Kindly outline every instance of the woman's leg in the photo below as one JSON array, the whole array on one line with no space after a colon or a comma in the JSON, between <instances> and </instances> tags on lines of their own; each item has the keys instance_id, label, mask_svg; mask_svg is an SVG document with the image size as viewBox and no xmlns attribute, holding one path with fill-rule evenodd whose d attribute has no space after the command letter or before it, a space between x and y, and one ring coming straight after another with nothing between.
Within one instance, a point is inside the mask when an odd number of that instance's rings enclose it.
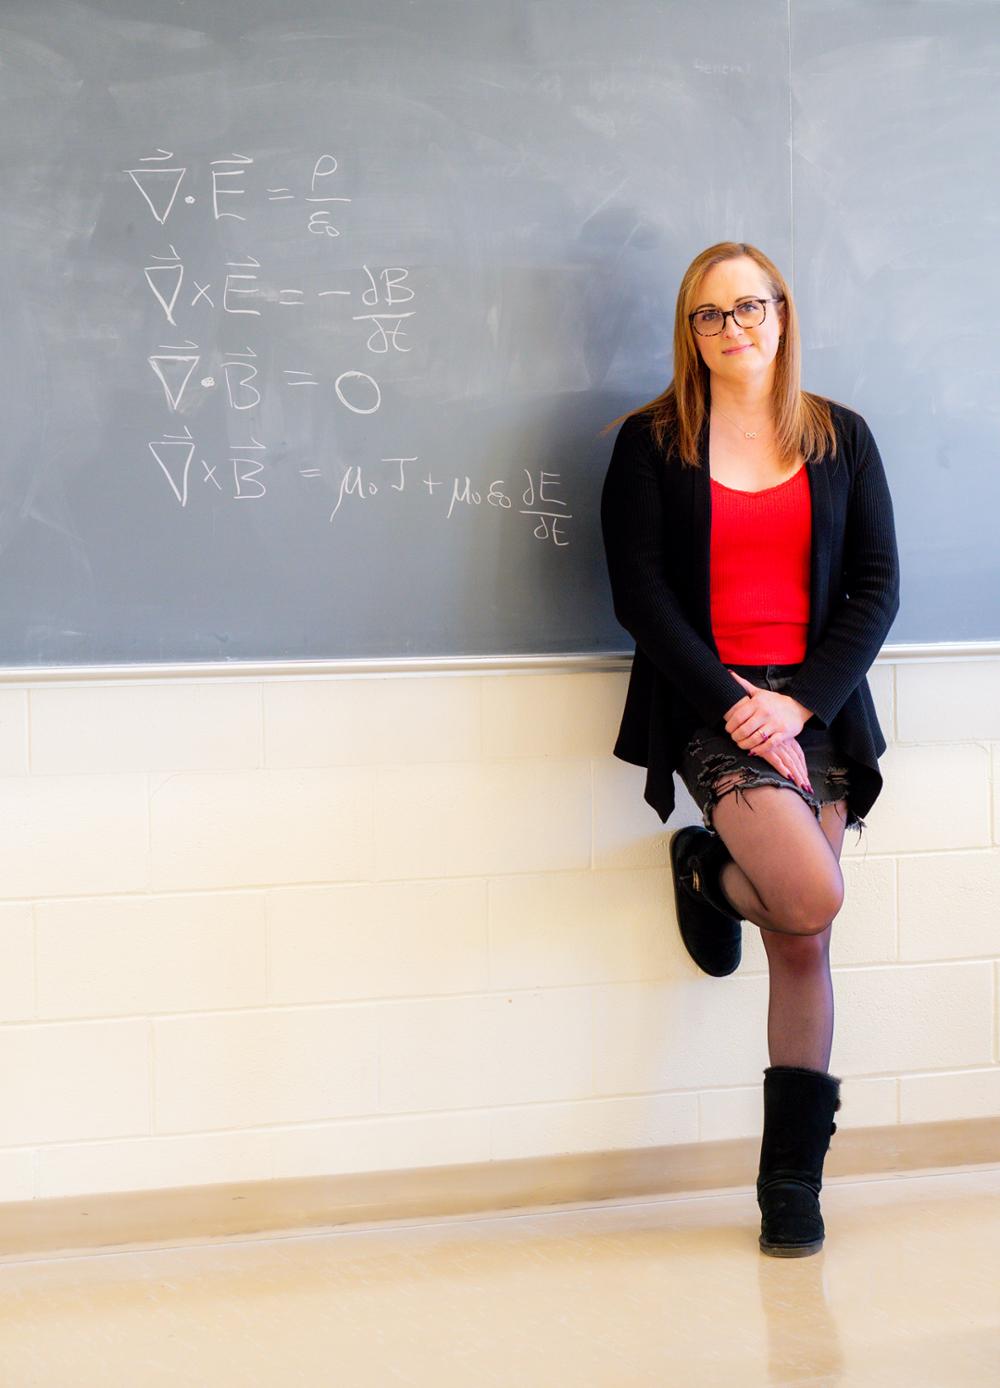
<instances>
[{"instance_id":1,"label":"woman's leg","mask_svg":"<svg viewBox=\"0 0 1000 1388\"><path fill-rule=\"evenodd\" d=\"M822 807L823 820L818 821L812 810L794 789L769 785L745 786L728 785L711 811L711 822L734 860L723 867L718 883L739 914L764 930L800 936L823 932L838 912L843 900L843 881L839 865L839 844L829 838L835 827L827 828L830 807Z\"/></svg>"},{"instance_id":2,"label":"woman's leg","mask_svg":"<svg viewBox=\"0 0 1000 1388\"><path fill-rule=\"evenodd\" d=\"M834 1026L834 994L829 962L832 921L821 933L794 937L763 929L762 937L768 957L769 971L768 1044L771 1065L799 1065L828 1073ZM846 800L821 806L821 826L832 850L839 860L846 824Z\"/></svg>"},{"instance_id":3,"label":"woman's leg","mask_svg":"<svg viewBox=\"0 0 1000 1388\"><path fill-rule=\"evenodd\" d=\"M724 893L747 918L760 926L769 964L768 1045L771 1065L798 1065L827 1072L832 1045L834 1001L829 965L830 928L844 897L839 861L848 811L844 800L822 806L820 822L795 791L764 785L734 795L724 795L713 810L713 824L735 861L724 868L719 880Z\"/></svg>"}]
</instances>

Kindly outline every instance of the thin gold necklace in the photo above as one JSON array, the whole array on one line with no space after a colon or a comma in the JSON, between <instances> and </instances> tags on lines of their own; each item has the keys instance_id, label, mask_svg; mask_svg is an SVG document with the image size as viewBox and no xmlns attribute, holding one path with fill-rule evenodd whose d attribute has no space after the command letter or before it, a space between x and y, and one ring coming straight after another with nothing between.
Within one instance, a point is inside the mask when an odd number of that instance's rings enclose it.
<instances>
[{"instance_id":1,"label":"thin gold necklace","mask_svg":"<svg viewBox=\"0 0 1000 1388\"><path fill-rule=\"evenodd\" d=\"M741 429L747 439L755 439L758 435L758 430L750 431L743 428L743 426L729 416L716 405L714 403L711 408L718 411L722 416L734 424L737 428Z\"/></svg>"}]
</instances>

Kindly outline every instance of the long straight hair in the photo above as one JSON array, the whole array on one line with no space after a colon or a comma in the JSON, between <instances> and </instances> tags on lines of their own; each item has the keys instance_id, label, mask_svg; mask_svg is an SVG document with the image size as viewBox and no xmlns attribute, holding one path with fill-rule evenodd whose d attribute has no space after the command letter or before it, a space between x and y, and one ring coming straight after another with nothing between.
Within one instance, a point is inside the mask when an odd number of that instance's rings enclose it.
<instances>
[{"instance_id":1,"label":"long straight hair","mask_svg":"<svg viewBox=\"0 0 1000 1388\"><path fill-rule=\"evenodd\" d=\"M801 390L801 349L798 317L789 286L775 264L754 245L724 240L705 249L690 263L681 281L676 302L673 343L674 377L664 392L645 404L616 418L601 430L602 435L634 415L647 414L657 449L664 452L669 434L673 449L684 465L699 466L698 441L710 411L710 373L697 348L688 315L695 308L702 278L712 268L723 261L746 256L755 262L767 279L771 296L784 301L785 324L776 355L772 397L777 448L783 467L790 469L801 451L807 462L836 454L836 437L828 399Z\"/></svg>"}]
</instances>

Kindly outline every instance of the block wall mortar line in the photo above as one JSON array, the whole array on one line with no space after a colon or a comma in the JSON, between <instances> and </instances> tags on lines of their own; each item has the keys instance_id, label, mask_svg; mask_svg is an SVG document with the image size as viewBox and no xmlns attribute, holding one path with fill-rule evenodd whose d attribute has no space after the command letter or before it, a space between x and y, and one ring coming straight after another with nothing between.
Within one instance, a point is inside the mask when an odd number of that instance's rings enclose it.
<instances>
[{"instance_id":1,"label":"block wall mortar line","mask_svg":"<svg viewBox=\"0 0 1000 1388\"><path fill-rule=\"evenodd\" d=\"M588 990L589 998L589 1015L590 1055L590 1079L591 1099L596 1100L603 1098L597 1092L596 1065L596 988L590 986Z\"/></svg>"},{"instance_id":2,"label":"block wall mortar line","mask_svg":"<svg viewBox=\"0 0 1000 1388\"><path fill-rule=\"evenodd\" d=\"M152 776L157 773L145 772L145 779L146 859L146 877L145 894L150 894L154 892L153 881L152 840L152 801L153 797ZM138 893L131 893L127 895L138 895Z\"/></svg>"},{"instance_id":3,"label":"block wall mortar line","mask_svg":"<svg viewBox=\"0 0 1000 1388\"><path fill-rule=\"evenodd\" d=\"M32 1016L34 1020L40 1020L39 1013L39 978L38 955L38 924L36 907L37 903L33 899L29 904L31 923L32 947Z\"/></svg>"},{"instance_id":4,"label":"block wall mortar line","mask_svg":"<svg viewBox=\"0 0 1000 1388\"><path fill-rule=\"evenodd\" d=\"M485 911L487 964L486 987L489 992L495 991L495 966L494 943L494 903L491 877L487 876L484 880L484 887L486 898Z\"/></svg>"},{"instance_id":5,"label":"block wall mortar line","mask_svg":"<svg viewBox=\"0 0 1000 1388\"><path fill-rule=\"evenodd\" d=\"M591 871L595 871L596 863L596 807L595 784L595 763L592 757L590 763L590 858L589 867Z\"/></svg>"},{"instance_id":6,"label":"block wall mortar line","mask_svg":"<svg viewBox=\"0 0 1000 1388\"><path fill-rule=\"evenodd\" d=\"M147 1055L148 1081L149 1116L149 1137L159 1136L157 1124L157 1105L155 1052L156 1048L155 1021L151 1016L147 1024L147 1042L148 1046Z\"/></svg>"},{"instance_id":7,"label":"block wall mortar line","mask_svg":"<svg viewBox=\"0 0 1000 1388\"><path fill-rule=\"evenodd\" d=\"M263 891L264 949L264 996L265 1006L270 1006L273 1000L271 936L272 930L271 889Z\"/></svg>"},{"instance_id":8,"label":"block wall mortar line","mask_svg":"<svg viewBox=\"0 0 1000 1388\"><path fill-rule=\"evenodd\" d=\"M899 739L898 698L898 665L894 662L890 667L891 712L892 740L897 743Z\"/></svg>"},{"instance_id":9,"label":"block wall mortar line","mask_svg":"<svg viewBox=\"0 0 1000 1388\"><path fill-rule=\"evenodd\" d=\"M33 771L32 737L32 699L30 690L24 690L23 728L25 741L26 768L29 776Z\"/></svg>"},{"instance_id":10,"label":"block wall mortar line","mask_svg":"<svg viewBox=\"0 0 1000 1388\"><path fill-rule=\"evenodd\" d=\"M510 996L572 993L584 990L634 988L661 990L675 979L638 975L621 978L550 983L526 983L497 989L490 979L483 988L468 988L442 993L382 994L345 998L318 997L282 1002L267 999L264 1003L249 1001L228 1006L177 1008L140 1012L86 1015L69 1014L50 1017L29 1017L0 1022L0 1032L31 1028L122 1026L136 1022L189 1021L285 1014L308 1011L340 1012L390 1009L428 1003L443 1004L473 1000L486 1001L500 992ZM897 974L926 969L966 969L980 964L1000 968L996 954L971 956L851 962L831 966L832 976L893 972ZM748 978L766 980L767 970L763 966L747 974ZM702 1092L699 1088L677 1092Z\"/></svg>"}]
</instances>

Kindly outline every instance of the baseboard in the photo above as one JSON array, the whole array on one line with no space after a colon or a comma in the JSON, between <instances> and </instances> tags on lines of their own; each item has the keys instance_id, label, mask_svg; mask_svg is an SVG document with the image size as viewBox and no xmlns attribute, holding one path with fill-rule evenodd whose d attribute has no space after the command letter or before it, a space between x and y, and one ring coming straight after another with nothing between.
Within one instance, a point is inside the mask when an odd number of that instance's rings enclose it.
<instances>
[{"instance_id":1,"label":"baseboard","mask_svg":"<svg viewBox=\"0 0 1000 1388\"><path fill-rule=\"evenodd\" d=\"M347 1227L591 1204L644 1197L659 1198L754 1185L759 1154L759 1137L723 1141L436 1167L123 1192L0 1204L0 1263L234 1239L323 1232ZM1000 1116L947 1122L836 1130L826 1162L824 1178L878 1176L981 1165L1000 1165Z\"/></svg>"}]
</instances>

